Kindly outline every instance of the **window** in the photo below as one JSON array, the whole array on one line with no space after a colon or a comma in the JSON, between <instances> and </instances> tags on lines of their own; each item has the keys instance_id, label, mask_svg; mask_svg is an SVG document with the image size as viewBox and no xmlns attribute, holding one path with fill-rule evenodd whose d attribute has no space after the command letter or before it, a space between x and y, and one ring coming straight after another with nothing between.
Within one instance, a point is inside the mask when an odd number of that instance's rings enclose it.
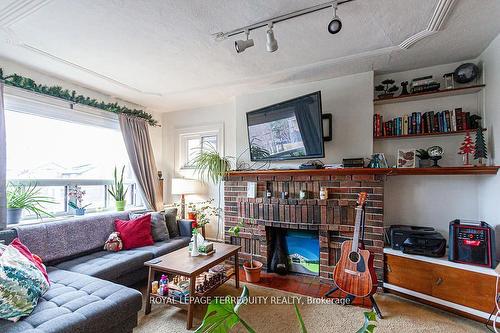
<instances>
[{"instance_id":1,"label":"window","mask_svg":"<svg viewBox=\"0 0 500 333\"><path fill-rule=\"evenodd\" d=\"M41 195L52 197L57 204L45 205L46 210L57 216L72 214L72 209L68 207L67 195L70 188L79 185L86 193L84 197L83 205L89 204L86 212L92 212L110 209L115 205L107 190L112 181L114 167L126 166L124 177L129 188L127 204L131 206L143 206L142 200L137 195L135 182L121 134L119 129L96 125L90 125L90 122L74 122L58 117L49 117L9 110L9 103L6 103L7 167L7 181L17 184L37 184L41 191ZM65 110L67 119L78 111ZM25 213L24 219L35 218ZM97 119L95 123L99 124L101 120Z\"/></svg>"},{"instance_id":2,"label":"window","mask_svg":"<svg viewBox=\"0 0 500 333\"><path fill-rule=\"evenodd\" d=\"M222 148L222 125L213 125L209 126L205 126L189 128L178 130L179 154L179 163L180 169L188 169L193 168L193 162L196 157L201 152L212 150L214 149L220 153L223 153Z\"/></svg>"},{"instance_id":3,"label":"window","mask_svg":"<svg viewBox=\"0 0 500 333\"><path fill-rule=\"evenodd\" d=\"M217 136L213 135L206 136L200 136L189 138L186 141L185 153L186 159L183 165L184 168L188 168L192 167L192 163L199 153L213 149L217 149Z\"/></svg>"}]
</instances>

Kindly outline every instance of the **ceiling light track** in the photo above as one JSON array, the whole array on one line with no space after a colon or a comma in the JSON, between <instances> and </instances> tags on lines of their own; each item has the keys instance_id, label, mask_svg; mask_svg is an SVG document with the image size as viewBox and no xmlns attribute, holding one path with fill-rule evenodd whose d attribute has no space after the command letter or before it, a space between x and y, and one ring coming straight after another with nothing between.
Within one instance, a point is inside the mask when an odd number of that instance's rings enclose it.
<instances>
[{"instance_id":1,"label":"ceiling light track","mask_svg":"<svg viewBox=\"0 0 500 333\"><path fill-rule=\"evenodd\" d=\"M285 14L267 19L250 25L224 32L220 32L213 34L216 40L222 40L241 34L246 34L246 40L239 40L235 42L236 51L239 53L243 52L246 48L254 46L253 40L248 38L251 31L261 28L267 27L267 42L266 47L269 52L273 52L278 49L277 42L274 36L273 27L276 23L278 23L322 10L333 8L334 12L332 20L328 26L328 31L333 34L337 33L341 30L342 26L340 19L336 14L338 5L339 5L351 2L356 0L339 0L335 1L331 1Z\"/></svg>"}]
</instances>

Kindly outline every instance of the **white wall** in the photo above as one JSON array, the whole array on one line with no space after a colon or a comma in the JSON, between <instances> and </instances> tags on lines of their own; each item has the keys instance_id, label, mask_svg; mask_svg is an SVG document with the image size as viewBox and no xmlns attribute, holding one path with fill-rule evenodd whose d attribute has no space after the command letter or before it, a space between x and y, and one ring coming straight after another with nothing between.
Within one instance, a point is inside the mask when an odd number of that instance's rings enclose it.
<instances>
[{"instance_id":1,"label":"white wall","mask_svg":"<svg viewBox=\"0 0 500 333\"><path fill-rule=\"evenodd\" d=\"M179 201L179 198L171 195L171 178L182 176L189 178L195 178L191 170L180 170L179 166L176 146L179 144L176 133L178 129L207 125L214 125L223 124L224 132L224 154L227 156L235 156L236 152L236 140L234 103L229 103L221 105L211 106L189 110L183 110L164 114L162 119L163 137L163 145L162 143L163 157L162 170L164 171L165 185L164 202L170 203ZM215 205L218 205L218 187L213 185L209 184L207 193L200 196L188 196L185 200L195 202L205 200L212 197L215 201ZM217 226L219 229L219 238L223 238L223 223L221 219L221 223L218 227L215 221L207 226L207 235L211 238L216 238L217 234ZM221 207L223 207L223 189L221 189Z\"/></svg>"},{"instance_id":2,"label":"white wall","mask_svg":"<svg viewBox=\"0 0 500 333\"><path fill-rule=\"evenodd\" d=\"M448 228L449 222L457 218L478 220L479 216L478 183L481 177L459 176L400 176L396 177L388 177L385 189L385 225L398 224L408 224L420 226L433 226L448 239ZM483 115L483 94L481 93L402 103L378 105L374 108L375 113L383 114L384 122L398 116L415 112L440 111L462 107L464 111ZM445 166L457 166L462 165L461 156L457 154L460 143L463 141L464 135L444 136L378 140L374 140L374 152L384 152L390 166L395 165L397 149L412 149L427 148L434 145L443 147L445 154L439 164ZM411 81L411 79L428 75L433 75L435 79L443 85L442 75L452 71L461 64L465 62L473 62L477 64L477 60L466 61L377 76L375 78L375 85L388 78L394 79L398 84L402 81ZM486 73L490 71L489 67L485 69Z\"/></svg>"},{"instance_id":3,"label":"white wall","mask_svg":"<svg viewBox=\"0 0 500 333\"><path fill-rule=\"evenodd\" d=\"M500 34L479 57L482 62L485 69L484 80L486 85L484 110L485 122L489 146L489 151L490 162L496 165L500 165L500 60ZM479 216L485 221L496 226L497 234L497 252L500 252L500 175L489 177L481 177L479 184L479 193L478 197L479 205Z\"/></svg>"},{"instance_id":4,"label":"white wall","mask_svg":"<svg viewBox=\"0 0 500 333\"><path fill-rule=\"evenodd\" d=\"M253 110L303 95L320 90L322 95L322 101L323 113L331 113L333 120L333 141L325 143L325 158L321 160L327 163L340 163L343 158L370 156L372 152L373 80L373 71L359 74L293 86L236 97L236 141L236 149L239 154L249 147L247 134L246 113ZM298 166L303 160L287 162L280 162L279 165ZM246 161L250 160L248 150L241 158ZM278 165L273 163L273 167Z\"/></svg>"}]
</instances>

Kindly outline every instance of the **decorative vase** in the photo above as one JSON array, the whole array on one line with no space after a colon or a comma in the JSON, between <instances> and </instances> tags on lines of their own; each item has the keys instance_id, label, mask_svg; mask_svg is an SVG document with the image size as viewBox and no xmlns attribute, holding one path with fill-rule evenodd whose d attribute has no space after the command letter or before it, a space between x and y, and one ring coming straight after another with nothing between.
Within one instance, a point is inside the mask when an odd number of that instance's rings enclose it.
<instances>
[{"instance_id":1,"label":"decorative vase","mask_svg":"<svg viewBox=\"0 0 500 333\"><path fill-rule=\"evenodd\" d=\"M75 211L75 215L77 216L81 216L85 215L86 209L84 208L76 208Z\"/></svg>"},{"instance_id":2,"label":"decorative vase","mask_svg":"<svg viewBox=\"0 0 500 333\"><path fill-rule=\"evenodd\" d=\"M191 252L191 256L194 257L199 256L198 243L197 238L198 240L198 236L199 235L195 234L193 236L193 242Z\"/></svg>"},{"instance_id":3,"label":"decorative vase","mask_svg":"<svg viewBox=\"0 0 500 333\"><path fill-rule=\"evenodd\" d=\"M20 222L22 214L23 209L21 208L8 208L7 211L7 224L17 224Z\"/></svg>"},{"instance_id":4,"label":"decorative vase","mask_svg":"<svg viewBox=\"0 0 500 333\"><path fill-rule=\"evenodd\" d=\"M119 211L124 211L125 209L126 204L126 200L121 200L123 201L117 201L115 202L116 206L116 210Z\"/></svg>"},{"instance_id":5,"label":"decorative vase","mask_svg":"<svg viewBox=\"0 0 500 333\"><path fill-rule=\"evenodd\" d=\"M244 262L243 266L245 273L245 277L247 282L255 283L260 281L261 270L263 265L261 262L257 261L253 261L253 267L252 267L250 262Z\"/></svg>"}]
</instances>

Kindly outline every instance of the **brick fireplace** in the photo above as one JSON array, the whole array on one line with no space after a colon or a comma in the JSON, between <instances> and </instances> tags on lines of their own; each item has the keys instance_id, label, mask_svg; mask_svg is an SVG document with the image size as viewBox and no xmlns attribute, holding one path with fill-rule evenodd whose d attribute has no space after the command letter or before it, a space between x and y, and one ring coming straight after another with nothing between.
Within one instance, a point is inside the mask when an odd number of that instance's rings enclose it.
<instances>
[{"instance_id":1,"label":"brick fireplace","mask_svg":"<svg viewBox=\"0 0 500 333\"><path fill-rule=\"evenodd\" d=\"M380 286L383 280L383 259L384 233L383 225L384 175L374 174L347 174L345 168L340 175L333 170L325 170L309 172L299 171L291 171L287 173L267 171L259 172L235 172L230 174L224 184L224 200L226 242L242 246L240 257L242 261L249 259L253 248L254 258L262 262L267 267L270 246L269 227L315 231L319 234L320 254L320 279L325 282L332 282L333 269L340 255L340 245L344 240L351 239L353 235L355 215L354 209L359 192L367 192L366 213L365 247L374 255L374 262ZM235 225L241 218L252 224L243 230L238 237L231 236L226 230ZM247 182L257 182L257 198L247 198ZM319 200L320 187L328 188L328 200ZM301 189L307 191L308 199L298 200ZM266 198L266 188L272 189L272 198ZM280 194L284 191L288 192L288 199L281 199ZM253 229L253 238L251 233L249 228Z\"/></svg>"}]
</instances>

